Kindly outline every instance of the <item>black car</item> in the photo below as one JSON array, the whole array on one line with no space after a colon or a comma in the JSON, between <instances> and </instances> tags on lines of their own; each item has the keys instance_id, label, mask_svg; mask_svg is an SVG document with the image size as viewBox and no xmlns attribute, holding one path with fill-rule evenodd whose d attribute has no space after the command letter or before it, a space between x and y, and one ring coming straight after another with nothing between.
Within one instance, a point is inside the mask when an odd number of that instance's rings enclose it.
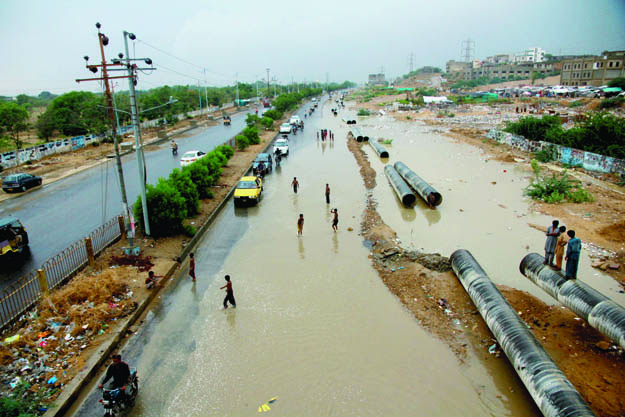
<instances>
[{"instance_id":1,"label":"black car","mask_svg":"<svg viewBox=\"0 0 625 417\"><path fill-rule=\"evenodd\" d=\"M25 173L20 173L16 174L12 174L5 177L2 182L2 190L8 193L11 192L25 191L29 188L38 186L42 184L42 178L40 177Z\"/></svg>"}]
</instances>

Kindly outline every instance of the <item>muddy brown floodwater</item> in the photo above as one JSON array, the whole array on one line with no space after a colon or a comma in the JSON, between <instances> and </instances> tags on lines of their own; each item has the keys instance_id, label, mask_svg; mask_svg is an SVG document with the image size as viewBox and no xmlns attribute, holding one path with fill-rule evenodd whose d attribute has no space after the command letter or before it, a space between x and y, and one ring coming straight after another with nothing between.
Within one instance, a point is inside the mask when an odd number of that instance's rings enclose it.
<instances>
[{"instance_id":1,"label":"muddy brown floodwater","mask_svg":"<svg viewBox=\"0 0 625 417\"><path fill-rule=\"evenodd\" d=\"M621 416L625 408L621 393L625 391L622 350L610 348L611 343L567 309L559 305L520 274L517 269L521 258L529 252L542 252L544 234L532 228L531 224L548 224L551 219L532 211L528 200L522 198L522 188L528 184L528 172L510 163L503 163L492 160L479 149L442 136L439 129L414 123L397 122L387 116L360 119L360 128L375 138L394 139L389 147L390 159L381 161L371 147L351 141L348 145L359 163L364 182L370 190L368 208L363 224L363 234L375 244L371 256L382 279L427 330L448 344L460 359L474 369L497 360L507 363L504 354L497 349L494 356L486 352L495 341L453 272L443 272L447 267L441 260L457 248L469 249L561 368L599 416ZM443 205L432 211L420 200L414 208L405 208L394 193L383 173L384 164L402 160L443 195ZM618 284L608 276L591 268L586 255L581 263L580 275L585 281L621 304L625 301ZM507 370L497 366L493 378L502 378ZM509 380L517 379L513 372Z\"/></svg>"}]
</instances>

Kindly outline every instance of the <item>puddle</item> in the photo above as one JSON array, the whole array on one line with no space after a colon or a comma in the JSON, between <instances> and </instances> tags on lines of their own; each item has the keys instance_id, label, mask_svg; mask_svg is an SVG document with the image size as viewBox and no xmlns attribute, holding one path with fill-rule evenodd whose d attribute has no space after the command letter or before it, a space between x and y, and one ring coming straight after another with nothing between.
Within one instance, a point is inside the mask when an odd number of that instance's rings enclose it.
<instances>
[{"instance_id":1,"label":"puddle","mask_svg":"<svg viewBox=\"0 0 625 417\"><path fill-rule=\"evenodd\" d=\"M522 189L529 184L530 173L513 164L491 160L479 149L433 132L428 126L392 121L387 117L369 118L361 128L373 133L374 137L393 138L388 164L400 160L443 195L443 203L434 210L430 210L420 197L413 208L405 208L396 196L383 172L384 164L370 146L363 147L377 175L377 186L373 191L378 211L385 223L395 230L404 246L413 249L439 253L445 256L460 248L469 249L496 284L503 284L527 291L552 305L556 301L519 273L519 263L528 252L544 253L545 234L529 227L527 223L550 225L552 218L529 210L529 198L522 196ZM619 294L619 285L609 277L592 268L590 258L582 252L579 275L582 280L622 305L625 305L625 294Z\"/></svg>"}]
</instances>

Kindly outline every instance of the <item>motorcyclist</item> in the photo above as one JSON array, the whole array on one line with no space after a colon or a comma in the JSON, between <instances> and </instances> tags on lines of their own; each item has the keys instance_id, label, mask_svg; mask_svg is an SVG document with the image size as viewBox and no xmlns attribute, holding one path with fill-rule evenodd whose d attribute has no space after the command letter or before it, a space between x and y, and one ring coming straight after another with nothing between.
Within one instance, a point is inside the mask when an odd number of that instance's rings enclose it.
<instances>
[{"instance_id":1,"label":"motorcyclist","mask_svg":"<svg viewBox=\"0 0 625 417\"><path fill-rule=\"evenodd\" d=\"M278 148L276 148L274 153L275 155L275 160L277 164L279 164L281 160L281 150Z\"/></svg>"},{"instance_id":2,"label":"motorcyclist","mask_svg":"<svg viewBox=\"0 0 625 417\"><path fill-rule=\"evenodd\" d=\"M263 162L262 161L258 164L257 169L257 174L258 176L262 176L263 175L265 170L265 166Z\"/></svg>"},{"instance_id":3,"label":"motorcyclist","mask_svg":"<svg viewBox=\"0 0 625 417\"><path fill-rule=\"evenodd\" d=\"M107 385L107 389L114 389L121 388L120 394L120 401L125 401L125 392L127 384L130 382L130 374L131 376L129 365L125 362L121 360L121 355L117 354L112 356L113 362L108 368L105 377L102 382L98 387L101 390L108 380L112 378L112 382Z\"/></svg>"},{"instance_id":4,"label":"motorcyclist","mask_svg":"<svg viewBox=\"0 0 625 417\"><path fill-rule=\"evenodd\" d=\"M173 154L177 154L178 146L176 142L172 139L170 143L170 148L171 146L172 152Z\"/></svg>"}]
</instances>

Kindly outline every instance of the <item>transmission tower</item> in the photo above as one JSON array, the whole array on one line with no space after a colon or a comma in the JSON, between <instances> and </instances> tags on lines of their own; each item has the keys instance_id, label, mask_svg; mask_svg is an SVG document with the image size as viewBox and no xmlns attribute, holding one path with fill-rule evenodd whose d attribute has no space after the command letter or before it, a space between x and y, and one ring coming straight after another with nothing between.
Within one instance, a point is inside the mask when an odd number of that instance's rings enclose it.
<instances>
[{"instance_id":1,"label":"transmission tower","mask_svg":"<svg viewBox=\"0 0 625 417\"><path fill-rule=\"evenodd\" d=\"M414 60L414 55L412 52L409 57L409 73L412 73L414 68L414 63L413 58Z\"/></svg>"},{"instance_id":2,"label":"transmission tower","mask_svg":"<svg viewBox=\"0 0 625 417\"><path fill-rule=\"evenodd\" d=\"M468 38L467 40L463 41L462 42L461 56L465 63L466 62L472 62L474 56L475 46L475 42Z\"/></svg>"}]
</instances>

